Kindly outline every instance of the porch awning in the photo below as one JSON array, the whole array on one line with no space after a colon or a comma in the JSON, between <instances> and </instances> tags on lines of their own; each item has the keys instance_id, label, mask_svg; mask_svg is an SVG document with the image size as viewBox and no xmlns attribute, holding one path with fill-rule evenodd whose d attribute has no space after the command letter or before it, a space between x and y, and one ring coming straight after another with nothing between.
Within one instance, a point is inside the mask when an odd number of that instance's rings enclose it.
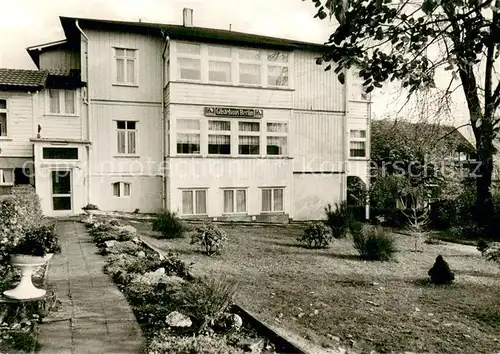
<instances>
[{"instance_id":1,"label":"porch awning","mask_svg":"<svg viewBox=\"0 0 500 354\"><path fill-rule=\"evenodd\" d=\"M27 157L0 157L0 168L12 168L10 169L17 168L28 167L33 166L33 158Z\"/></svg>"}]
</instances>

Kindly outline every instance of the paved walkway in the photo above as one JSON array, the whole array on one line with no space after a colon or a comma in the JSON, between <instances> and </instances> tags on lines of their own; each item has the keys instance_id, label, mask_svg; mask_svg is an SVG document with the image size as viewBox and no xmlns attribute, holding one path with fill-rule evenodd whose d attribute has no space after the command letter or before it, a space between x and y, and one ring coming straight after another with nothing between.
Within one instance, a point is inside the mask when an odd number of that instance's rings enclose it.
<instances>
[{"instance_id":1,"label":"paved walkway","mask_svg":"<svg viewBox=\"0 0 500 354\"><path fill-rule=\"evenodd\" d=\"M124 296L117 288L109 277L103 273L104 258L97 253L97 248L93 245L83 224L73 221L58 221L56 229L61 241L62 253L53 257L49 267L47 282L48 289L55 292L57 298L61 303L59 310L51 313L40 327L39 340L42 346L39 353L46 354L139 354L142 342L140 328L137 323L134 315Z\"/></svg>"}]
</instances>

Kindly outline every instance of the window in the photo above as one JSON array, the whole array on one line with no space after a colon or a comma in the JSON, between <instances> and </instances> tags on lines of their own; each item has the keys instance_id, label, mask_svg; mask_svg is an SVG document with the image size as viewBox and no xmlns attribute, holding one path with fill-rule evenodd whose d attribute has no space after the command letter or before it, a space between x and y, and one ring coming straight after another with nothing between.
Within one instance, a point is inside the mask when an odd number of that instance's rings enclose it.
<instances>
[{"instance_id":1,"label":"window","mask_svg":"<svg viewBox=\"0 0 500 354\"><path fill-rule=\"evenodd\" d=\"M137 50L135 49L115 48L116 74L116 83L120 84L124 84L131 85L136 84L137 80Z\"/></svg>"},{"instance_id":2,"label":"window","mask_svg":"<svg viewBox=\"0 0 500 354\"><path fill-rule=\"evenodd\" d=\"M366 157L366 130L350 130L350 157Z\"/></svg>"},{"instance_id":3,"label":"window","mask_svg":"<svg viewBox=\"0 0 500 354\"><path fill-rule=\"evenodd\" d=\"M246 213L246 189L227 189L223 191L224 201L224 214Z\"/></svg>"},{"instance_id":4,"label":"window","mask_svg":"<svg viewBox=\"0 0 500 354\"><path fill-rule=\"evenodd\" d=\"M273 51L269 51L267 56L268 66L268 86L289 86L289 57L288 53L279 52Z\"/></svg>"},{"instance_id":5,"label":"window","mask_svg":"<svg viewBox=\"0 0 500 354\"><path fill-rule=\"evenodd\" d=\"M207 214L206 201L206 190L182 190L182 215Z\"/></svg>"},{"instance_id":6,"label":"window","mask_svg":"<svg viewBox=\"0 0 500 354\"><path fill-rule=\"evenodd\" d=\"M260 122L238 122L239 132L246 132L243 134L240 133L239 137L239 155L258 155L260 152Z\"/></svg>"},{"instance_id":7,"label":"window","mask_svg":"<svg viewBox=\"0 0 500 354\"><path fill-rule=\"evenodd\" d=\"M182 154L200 154L200 120L196 119L178 119L177 122L177 153Z\"/></svg>"},{"instance_id":8,"label":"window","mask_svg":"<svg viewBox=\"0 0 500 354\"><path fill-rule=\"evenodd\" d=\"M260 50L239 49L239 84L261 85L261 65Z\"/></svg>"},{"instance_id":9,"label":"window","mask_svg":"<svg viewBox=\"0 0 500 354\"><path fill-rule=\"evenodd\" d=\"M177 57L178 77L182 80L201 80L201 47L199 44L195 44L178 42L176 45L177 53Z\"/></svg>"},{"instance_id":10,"label":"window","mask_svg":"<svg viewBox=\"0 0 500 354\"><path fill-rule=\"evenodd\" d=\"M49 100L49 113L54 114L64 114L71 115L76 114L76 90L50 89L48 90Z\"/></svg>"},{"instance_id":11,"label":"window","mask_svg":"<svg viewBox=\"0 0 500 354\"><path fill-rule=\"evenodd\" d=\"M284 209L284 188L267 188L262 190L262 212L282 212Z\"/></svg>"},{"instance_id":12,"label":"window","mask_svg":"<svg viewBox=\"0 0 500 354\"><path fill-rule=\"evenodd\" d=\"M54 211L65 211L72 210L72 184L71 171L67 170L59 170L57 171L52 171L52 206Z\"/></svg>"},{"instance_id":13,"label":"window","mask_svg":"<svg viewBox=\"0 0 500 354\"><path fill-rule=\"evenodd\" d=\"M113 190L113 196L118 197L126 197L130 196L131 189L131 185L130 183L122 182L116 182L112 184Z\"/></svg>"},{"instance_id":14,"label":"window","mask_svg":"<svg viewBox=\"0 0 500 354\"><path fill-rule=\"evenodd\" d=\"M363 78L359 76L359 74L360 70L355 70L352 74L352 80L350 88L350 99L353 100L365 101L369 100L369 94L365 92L365 90L362 84L364 82Z\"/></svg>"},{"instance_id":15,"label":"window","mask_svg":"<svg viewBox=\"0 0 500 354\"><path fill-rule=\"evenodd\" d=\"M136 154L136 146L137 122L133 121L117 121L117 148L118 154Z\"/></svg>"},{"instance_id":16,"label":"window","mask_svg":"<svg viewBox=\"0 0 500 354\"><path fill-rule=\"evenodd\" d=\"M219 121L211 120L208 127L209 131L217 132L217 134L208 134L208 153L212 154L231 155L231 138L230 134L231 126L231 121Z\"/></svg>"},{"instance_id":17,"label":"window","mask_svg":"<svg viewBox=\"0 0 500 354\"><path fill-rule=\"evenodd\" d=\"M7 136L7 100L5 99L0 99L0 136Z\"/></svg>"},{"instance_id":18,"label":"window","mask_svg":"<svg viewBox=\"0 0 500 354\"><path fill-rule=\"evenodd\" d=\"M267 155L287 155L287 139L288 127L287 123L280 122L278 123L267 123L267 136L266 140L267 148Z\"/></svg>"},{"instance_id":19,"label":"window","mask_svg":"<svg viewBox=\"0 0 500 354\"><path fill-rule=\"evenodd\" d=\"M62 148L44 147L43 150L43 159L61 159L78 160L78 148Z\"/></svg>"},{"instance_id":20,"label":"window","mask_svg":"<svg viewBox=\"0 0 500 354\"><path fill-rule=\"evenodd\" d=\"M14 184L14 173L13 169L0 169L0 186L10 186Z\"/></svg>"},{"instance_id":21,"label":"window","mask_svg":"<svg viewBox=\"0 0 500 354\"><path fill-rule=\"evenodd\" d=\"M231 49L228 47L212 46L208 46L208 55L209 59L208 64L208 80L211 82L220 82L231 83Z\"/></svg>"}]
</instances>

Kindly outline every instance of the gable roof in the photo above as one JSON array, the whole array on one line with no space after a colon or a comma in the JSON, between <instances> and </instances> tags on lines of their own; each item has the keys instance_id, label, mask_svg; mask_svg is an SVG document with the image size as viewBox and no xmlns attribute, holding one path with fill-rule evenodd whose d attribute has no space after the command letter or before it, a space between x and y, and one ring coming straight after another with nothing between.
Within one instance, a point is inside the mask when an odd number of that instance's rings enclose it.
<instances>
[{"instance_id":1,"label":"gable roof","mask_svg":"<svg viewBox=\"0 0 500 354\"><path fill-rule=\"evenodd\" d=\"M136 33L159 36L168 36L173 39L187 40L218 44L232 44L246 46L292 50L293 49L303 49L317 52L326 50L328 47L323 44L314 43L252 34L212 28L198 27L191 27L179 25L139 22L117 21L83 18L66 17L61 16L60 21L67 38L80 38L80 33L76 25L77 20L80 27L90 29L94 29Z\"/></svg>"},{"instance_id":2,"label":"gable roof","mask_svg":"<svg viewBox=\"0 0 500 354\"><path fill-rule=\"evenodd\" d=\"M38 70L30 70L14 69L0 68L0 89L7 90L18 90L25 91L42 89L45 85L48 75L48 71Z\"/></svg>"}]
</instances>

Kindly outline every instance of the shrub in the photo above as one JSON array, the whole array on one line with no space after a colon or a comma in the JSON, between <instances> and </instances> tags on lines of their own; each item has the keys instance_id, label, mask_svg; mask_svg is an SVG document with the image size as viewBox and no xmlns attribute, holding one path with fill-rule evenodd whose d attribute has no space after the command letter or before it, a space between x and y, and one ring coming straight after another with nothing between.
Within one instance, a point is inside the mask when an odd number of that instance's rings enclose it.
<instances>
[{"instance_id":1,"label":"shrub","mask_svg":"<svg viewBox=\"0 0 500 354\"><path fill-rule=\"evenodd\" d=\"M363 230L362 232L356 232L353 235L353 241L355 249L358 251L361 257L366 260L381 261L387 261L393 258L394 255L397 251L395 244L394 239L387 235L383 228L373 226Z\"/></svg>"},{"instance_id":2,"label":"shrub","mask_svg":"<svg viewBox=\"0 0 500 354\"><path fill-rule=\"evenodd\" d=\"M489 243L483 239L480 239L477 244L477 250L481 252L481 253L483 256L485 252L489 247Z\"/></svg>"},{"instance_id":3,"label":"shrub","mask_svg":"<svg viewBox=\"0 0 500 354\"><path fill-rule=\"evenodd\" d=\"M194 354L239 354L244 352L240 349L236 348L229 345L226 338L221 336L207 335L202 335L191 337L177 337L167 333L160 333L154 338L148 346L146 352L150 354L183 354L187 353Z\"/></svg>"},{"instance_id":4,"label":"shrub","mask_svg":"<svg viewBox=\"0 0 500 354\"><path fill-rule=\"evenodd\" d=\"M184 234L185 228L182 222L174 212L166 211L166 212L159 214L153 222L152 227L153 231L159 231L162 238L169 239L182 238Z\"/></svg>"},{"instance_id":5,"label":"shrub","mask_svg":"<svg viewBox=\"0 0 500 354\"><path fill-rule=\"evenodd\" d=\"M304 230L303 234L297 238L297 241L307 244L310 248L322 248L327 247L331 239L331 235L328 230L326 226L322 223L316 222L318 223L309 223L307 227Z\"/></svg>"},{"instance_id":6,"label":"shrub","mask_svg":"<svg viewBox=\"0 0 500 354\"><path fill-rule=\"evenodd\" d=\"M347 205L345 201L339 204L335 204L335 209L333 209L331 204L328 204L325 208L326 219L325 223L331 228L331 233L332 237L337 238L342 238L346 235L350 221L350 216Z\"/></svg>"},{"instance_id":7,"label":"shrub","mask_svg":"<svg viewBox=\"0 0 500 354\"><path fill-rule=\"evenodd\" d=\"M174 294L174 301L179 305L177 310L190 317L193 322L194 327L200 332L204 330L207 326L212 326L222 318L232 305L233 298L236 291L236 284L223 278L217 279L205 277L184 284L179 291Z\"/></svg>"},{"instance_id":8,"label":"shrub","mask_svg":"<svg viewBox=\"0 0 500 354\"><path fill-rule=\"evenodd\" d=\"M202 248L207 255L211 255L219 253L227 240L227 234L213 223L206 223L199 227L192 234L191 244L199 243Z\"/></svg>"},{"instance_id":9,"label":"shrub","mask_svg":"<svg viewBox=\"0 0 500 354\"><path fill-rule=\"evenodd\" d=\"M28 230L24 236L15 247L12 248L10 252L13 254L20 254L38 256L42 257L49 253L61 253L61 248L57 234L53 225L51 226L42 226Z\"/></svg>"}]
</instances>

